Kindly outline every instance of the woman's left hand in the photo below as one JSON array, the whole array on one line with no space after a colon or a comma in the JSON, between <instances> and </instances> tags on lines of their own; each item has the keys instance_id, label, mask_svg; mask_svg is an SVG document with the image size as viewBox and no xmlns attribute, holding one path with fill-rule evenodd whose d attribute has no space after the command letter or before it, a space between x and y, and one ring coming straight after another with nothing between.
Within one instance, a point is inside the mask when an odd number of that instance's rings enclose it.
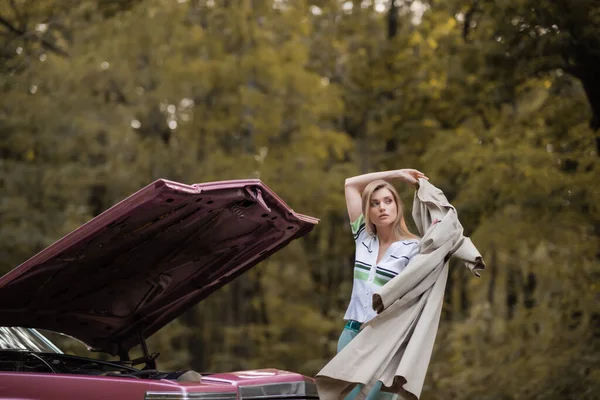
<instances>
[{"instance_id":1,"label":"woman's left hand","mask_svg":"<svg viewBox=\"0 0 600 400\"><path fill-rule=\"evenodd\" d=\"M398 178L410 184L415 185L418 183L418 179L422 178L427 180L430 179L421 172L415 169L399 169L401 170L397 170Z\"/></svg>"}]
</instances>

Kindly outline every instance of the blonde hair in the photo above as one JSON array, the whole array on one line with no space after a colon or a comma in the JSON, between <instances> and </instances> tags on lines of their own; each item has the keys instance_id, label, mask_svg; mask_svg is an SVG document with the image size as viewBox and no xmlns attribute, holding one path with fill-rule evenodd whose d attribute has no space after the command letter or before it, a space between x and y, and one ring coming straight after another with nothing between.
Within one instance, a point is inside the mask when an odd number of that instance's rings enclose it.
<instances>
[{"instance_id":1,"label":"blonde hair","mask_svg":"<svg viewBox=\"0 0 600 400\"><path fill-rule=\"evenodd\" d=\"M398 239L406 239L410 238L419 239L418 236L410 232L406 224L403 212L403 204L394 186L383 180L376 180L369 183L362 192L362 210L365 221L365 229L370 235L375 236L376 234L376 226L370 221L369 214L369 209L373 194L377 190L384 188L388 189L392 193L397 209L397 214L396 219L393 224L393 229Z\"/></svg>"}]
</instances>

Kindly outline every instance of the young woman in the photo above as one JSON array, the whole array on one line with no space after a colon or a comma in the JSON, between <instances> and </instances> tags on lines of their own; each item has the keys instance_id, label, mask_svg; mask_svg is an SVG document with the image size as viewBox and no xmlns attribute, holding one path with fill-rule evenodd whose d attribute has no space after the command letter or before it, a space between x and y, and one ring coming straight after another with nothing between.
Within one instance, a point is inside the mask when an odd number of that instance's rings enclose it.
<instances>
[{"instance_id":1,"label":"young woman","mask_svg":"<svg viewBox=\"0 0 600 400\"><path fill-rule=\"evenodd\" d=\"M359 333L361 325L377 315L372 306L372 294L380 289L383 285L403 271L412 257L418 253L419 238L410 232L405 223L403 206L396 190L389 181L397 180L416 185L419 178L426 178L422 172L412 169L403 169L366 174L346 179L345 192L347 207L356 246L353 288L350 302L344 318L346 323L338 342L338 353ZM385 399L392 399L395 395L380 392L382 382L378 381L369 392L366 400ZM355 399L363 386L358 384L346 398L346 400Z\"/></svg>"}]
</instances>

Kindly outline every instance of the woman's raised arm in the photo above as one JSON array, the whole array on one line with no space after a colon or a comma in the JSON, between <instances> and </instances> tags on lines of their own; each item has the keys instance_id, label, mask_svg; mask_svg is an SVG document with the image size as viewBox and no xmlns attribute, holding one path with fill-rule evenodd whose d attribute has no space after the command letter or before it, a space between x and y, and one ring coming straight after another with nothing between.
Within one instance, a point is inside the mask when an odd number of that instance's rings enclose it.
<instances>
[{"instance_id":1,"label":"woman's raised arm","mask_svg":"<svg viewBox=\"0 0 600 400\"><path fill-rule=\"evenodd\" d=\"M364 174L345 179L345 195L350 222L354 222L359 217L362 212L362 201L361 197L363 189L371 182L378 179L382 179L387 181L400 180L413 185L417 183L419 178L429 179L423 173L415 169L400 169Z\"/></svg>"}]
</instances>

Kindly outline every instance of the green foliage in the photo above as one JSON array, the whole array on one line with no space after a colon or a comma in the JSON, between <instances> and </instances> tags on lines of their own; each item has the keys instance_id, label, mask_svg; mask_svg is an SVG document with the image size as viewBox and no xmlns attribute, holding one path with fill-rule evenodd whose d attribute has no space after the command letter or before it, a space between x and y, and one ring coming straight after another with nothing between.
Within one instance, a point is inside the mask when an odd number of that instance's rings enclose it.
<instances>
[{"instance_id":1,"label":"green foliage","mask_svg":"<svg viewBox=\"0 0 600 400\"><path fill-rule=\"evenodd\" d=\"M159 368L218 371L273 367L315 374L334 353L351 289L353 248L343 194L344 178L363 172L402 167L420 168L448 195L489 266L482 279L471 279L463 269L452 267L441 325L423 399L592 399L600 389L598 326L600 202L595 119L600 111L597 90L599 19L598 2L466 1L433 2L382 2L323 0L215 0L55 1L7 0L0 3L0 124L1 178L0 271L5 272L150 181L162 177L189 183L259 176L297 211L321 218L318 228L227 286L153 336L148 343L152 351L160 351ZM400 187L402 196L410 203L411 188ZM66 350L82 354L82 345L67 345Z\"/></svg>"}]
</instances>

